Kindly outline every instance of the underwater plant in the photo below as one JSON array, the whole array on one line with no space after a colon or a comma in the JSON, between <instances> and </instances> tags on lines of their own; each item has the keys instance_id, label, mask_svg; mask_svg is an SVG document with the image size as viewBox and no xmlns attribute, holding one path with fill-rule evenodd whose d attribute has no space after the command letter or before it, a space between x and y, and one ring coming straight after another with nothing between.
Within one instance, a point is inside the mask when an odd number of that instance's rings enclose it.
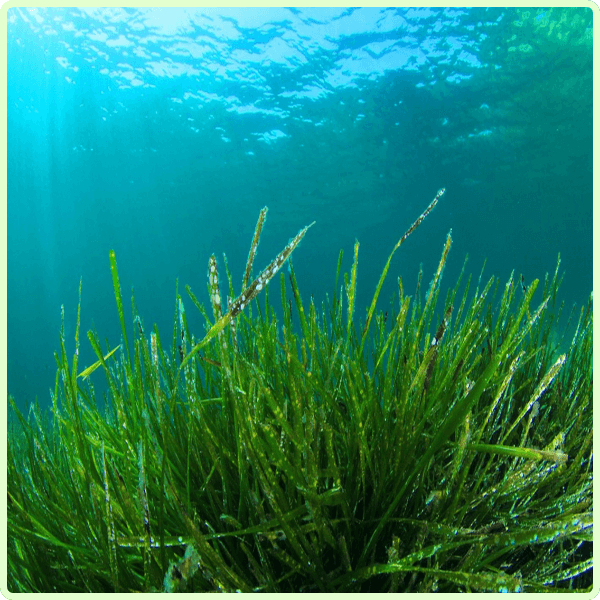
<instances>
[{"instance_id":1,"label":"underwater plant","mask_svg":"<svg viewBox=\"0 0 600 600\"><path fill-rule=\"evenodd\" d=\"M452 241L449 233L430 287L422 299L419 285L413 297L406 295L401 278L385 312L377 304L395 252L445 194L442 190L392 249L362 324L355 317L359 243L355 244L352 268L339 288L342 257L340 251L333 294L323 305L304 304L291 262L288 289L282 272L280 318L270 302L268 285L310 229L305 226L254 280L250 277L267 209L260 212L239 295L225 260L227 293L223 295L215 256L210 256L208 269L211 316L188 286L188 296L206 321L207 332L200 340L189 330L182 296L177 291L173 330L165 344L156 327L146 334L132 294L133 338L128 332L114 251L109 256L123 342L108 352L95 331L87 332L98 361L78 374L79 311L72 359L67 356L63 314L52 411L47 415L35 404L26 418L9 397L15 417L8 438L8 587L11 592L225 591L324 592L591 591L592 581L592 301L571 316L576 330L564 353L555 337L560 257L554 276L546 276L540 306L530 306L539 281L527 285L511 276L502 288L496 278L478 282L472 295L470 276L461 288L464 271L440 303L440 282ZM107 381L105 411L101 411L93 382L102 372Z\"/></svg>"}]
</instances>

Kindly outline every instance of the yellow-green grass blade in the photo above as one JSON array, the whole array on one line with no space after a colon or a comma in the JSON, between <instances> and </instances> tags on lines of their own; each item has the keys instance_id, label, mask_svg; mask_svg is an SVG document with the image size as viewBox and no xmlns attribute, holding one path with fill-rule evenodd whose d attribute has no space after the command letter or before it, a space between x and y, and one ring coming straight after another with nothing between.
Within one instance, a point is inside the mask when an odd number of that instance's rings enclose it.
<instances>
[{"instance_id":1,"label":"yellow-green grass blade","mask_svg":"<svg viewBox=\"0 0 600 600\"><path fill-rule=\"evenodd\" d=\"M522 458L535 461L544 460L552 461L561 464L565 464L569 456L561 451L552 451L540 450L532 448L517 447L489 444L482 444L469 444L465 449L473 451Z\"/></svg>"},{"instance_id":2,"label":"yellow-green grass blade","mask_svg":"<svg viewBox=\"0 0 600 600\"><path fill-rule=\"evenodd\" d=\"M123 305L120 286L117 265L116 258L114 250L110 250L109 254L109 258L114 290L118 313L125 345L126 357L126 364L129 364L129 350L127 333L124 315Z\"/></svg>"},{"instance_id":3,"label":"yellow-green grass blade","mask_svg":"<svg viewBox=\"0 0 600 600\"><path fill-rule=\"evenodd\" d=\"M106 366L106 362L122 345L118 345L99 360L94 363L90 366L83 370L78 376L84 380L88 378L95 370L101 366Z\"/></svg>"}]
</instances>

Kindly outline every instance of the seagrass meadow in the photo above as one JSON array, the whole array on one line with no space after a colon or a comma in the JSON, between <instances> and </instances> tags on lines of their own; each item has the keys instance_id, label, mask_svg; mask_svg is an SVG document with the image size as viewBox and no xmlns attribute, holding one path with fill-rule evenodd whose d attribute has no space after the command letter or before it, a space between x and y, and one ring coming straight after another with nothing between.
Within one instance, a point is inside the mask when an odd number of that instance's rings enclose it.
<instances>
[{"instance_id":1,"label":"seagrass meadow","mask_svg":"<svg viewBox=\"0 0 600 600\"><path fill-rule=\"evenodd\" d=\"M289 258L310 229L305 226L254 280L251 273L267 209L261 210L239 294L226 264L220 277L216 257L209 257L208 311L188 287L186 296L176 293L172 332L147 331L131 297L132 323L121 292L116 257L109 255L122 339L103 344L95 330L86 334L99 360L84 370L77 362L80 340L78 315L73 357L67 355L63 320L52 410L47 414L34 405L27 416L20 413L13 398L8 441L8 587L11 592L236 592L339 592L592 591L592 301L570 314L569 339L557 335L559 271L528 284L514 275L506 282L463 274L444 294L440 283L451 245L451 235L442 245L439 265L426 292L419 283L409 296L400 278L393 298L379 297L385 279L393 273L392 256L443 196L443 189L400 239L385 264L364 320L354 314L360 246L356 242L351 272L341 275L341 252L332 293L320 307L305 300ZM187 326L186 311L191 304L206 319L206 334L198 339ZM93 384L103 377L108 385L102 409ZM280 279L281 303L275 310L268 292ZM286 260L291 268L275 277Z\"/></svg>"}]
</instances>

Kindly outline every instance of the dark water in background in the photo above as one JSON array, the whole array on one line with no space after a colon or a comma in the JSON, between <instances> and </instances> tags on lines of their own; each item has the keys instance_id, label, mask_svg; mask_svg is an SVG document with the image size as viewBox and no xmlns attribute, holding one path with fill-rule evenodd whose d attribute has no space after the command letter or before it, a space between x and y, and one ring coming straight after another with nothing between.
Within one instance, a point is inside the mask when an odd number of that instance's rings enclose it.
<instances>
[{"instance_id":1,"label":"dark water in background","mask_svg":"<svg viewBox=\"0 0 600 600\"><path fill-rule=\"evenodd\" d=\"M379 305L385 306L400 274L407 294L414 292L421 263L425 288L433 275L450 228L454 240L442 283L453 286L468 252L467 271L477 276L487 258L485 273L505 280L513 269L528 282L554 270L559 251L565 276L561 296L568 306L585 303L592 288L592 10L583 8L547 9L280 9L8 9L8 390L24 408L36 397L47 407L56 369L53 354L59 347L61 307L64 303L68 352L73 353L79 279L83 277L80 369L96 360L84 333L94 326L112 349L121 339L108 258L109 248L116 251L127 315L131 315L131 288L147 331L155 321L166 344L173 330L176 277L181 291L187 283L205 303L208 256L225 252L238 287L259 211L266 204L270 209L254 269L261 270L302 226L317 221L294 254L294 265L305 302L332 292L338 252L344 248L344 268L350 269L354 239L360 240L357 313L362 318L391 248L443 185L447 196L395 256ZM186 312L200 337L204 328L190 300ZM270 290L276 305L279 282Z\"/></svg>"}]
</instances>

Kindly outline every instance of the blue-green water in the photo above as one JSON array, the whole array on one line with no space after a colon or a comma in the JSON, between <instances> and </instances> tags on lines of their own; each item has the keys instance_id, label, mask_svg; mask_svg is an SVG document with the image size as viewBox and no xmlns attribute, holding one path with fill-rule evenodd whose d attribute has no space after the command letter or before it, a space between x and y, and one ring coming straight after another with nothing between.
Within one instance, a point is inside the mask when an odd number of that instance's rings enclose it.
<instances>
[{"instance_id":1,"label":"blue-green water","mask_svg":"<svg viewBox=\"0 0 600 600\"><path fill-rule=\"evenodd\" d=\"M109 248L116 252L128 315L132 288L146 329L156 322L166 341L173 330L176 277L205 301L208 256L225 252L238 289L259 210L265 205L270 208L254 269L262 269L300 228L316 220L293 258L302 293L319 301L332 292L338 251L344 249L344 266L349 269L355 238L360 241L357 315L362 318L391 248L443 185L448 191L438 206L394 258L382 307L401 274L406 293L414 293L421 263L425 288L436 269L448 231L452 229L453 245L443 278L446 285L453 285L468 253L468 271L478 275L486 259L486 274L507 278L512 270L530 280L554 271L559 251L565 275L561 295L568 308L586 301L592 288L592 10L583 8L545 9L338 9L10 9L8 15L8 388L23 409L36 397L47 407L54 384L62 305L69 352L73 352L79 280L83 278L81 368L96 360L84 333L94 326L111 349L121 340L108 259ZM188 300L187 315L201 337L204 325Z\"/></svg>"}]
</instances>

